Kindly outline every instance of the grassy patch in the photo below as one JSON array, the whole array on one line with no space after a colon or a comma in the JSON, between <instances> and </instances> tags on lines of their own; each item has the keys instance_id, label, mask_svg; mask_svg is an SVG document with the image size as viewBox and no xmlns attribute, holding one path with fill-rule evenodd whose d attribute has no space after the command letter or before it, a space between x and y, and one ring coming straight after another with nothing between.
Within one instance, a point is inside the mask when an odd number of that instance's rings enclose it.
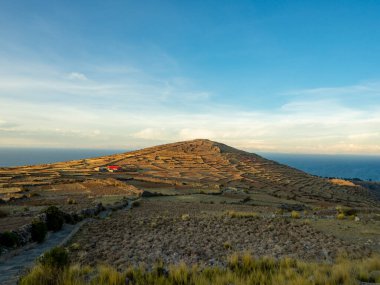
<instances>
[{"instance_id":1,"label":"grassy patch","mask_svg":"<svg viewBox=\"0 0 380 285\"><path fill-rule=\"evenodd\" d=\"M83 267L77 265L63 266L58 270L53 266L40 263L32 269L26 276L22 277L19 284L24 285L65 285L74 284L78 285L91 284L104 285L108 284L119 285L131 284L136 285L166 285L183 284L201 285L212 284L216 285L237 284L261 284L266 285L279 284L358 284L358 280L366 282L380 282L380 278L376 273L380 268L380 256L375 256L360 260L349 260L345 258L339 258L334 264L316 263L309 263L288 258L278 260L271 258L264 258L256 259L249 253L239 254L235 253L228 258L227 267L201 267L197 265L189 266L183 263L166 267L162 262L157 264L152 270L148 270L144 267L131 267L121 272L109 266Z\"/></svg>"}]
</instances>

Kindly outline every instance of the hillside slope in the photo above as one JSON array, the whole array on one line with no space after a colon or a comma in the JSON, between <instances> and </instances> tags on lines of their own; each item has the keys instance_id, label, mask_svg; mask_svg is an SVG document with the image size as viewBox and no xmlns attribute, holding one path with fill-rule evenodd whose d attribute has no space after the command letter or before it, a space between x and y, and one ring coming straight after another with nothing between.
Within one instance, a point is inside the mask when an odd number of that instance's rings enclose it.
<instances>
[{"instance_id":1,"label":"hillside slope","mask_svg":"<svg viewBox=\"0 0 380 285\"><path fill-rule=\"evenodd\" d=\"M142 189L171 188L179 194L190 189L198 191L213 191L221 193L245 193L256 194L263 199L273 199L315 204L325 204L329 205L342 204L353 206L365 206L376 205L375 201L371 198L367 190L359 186L337 185L328 180L313 176L298 170L264 158L258 155L235 149L226 145L208 140L199 139L157 146L135 151L103 157L28 167L4 168L0 169L0 186L26 188L63 183L81 182L90 179L115 178ZM113 164L124 166L128 170L123 173L99 173L93 168Z\"/></svg>"}]
</instances>

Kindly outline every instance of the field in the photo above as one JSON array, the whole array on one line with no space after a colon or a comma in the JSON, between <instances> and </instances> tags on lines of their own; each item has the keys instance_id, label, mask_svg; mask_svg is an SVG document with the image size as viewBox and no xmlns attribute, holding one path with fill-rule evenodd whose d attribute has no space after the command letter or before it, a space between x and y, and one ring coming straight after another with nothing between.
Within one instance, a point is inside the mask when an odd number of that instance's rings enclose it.
<instances>
[{"instance_id":1,"label":"field","mask_svg":"<svg viewBox=\"0 0 380 285\"><path fill-rule=\"evenodd\" d=\"M324 230L317 230L313 221L302 219L294 219L285 215L268 214L267 209L243 205L211 204L158 199L151 198L141 201L140 206L129 211L116 212L107 220L95 220L88 224L76 235L72 241L77 247L72 253L72 258L83 265L88 264L106 263L119 269L123 269L132 264L138 266L141 262L151 267L156 261L161 260L166 264L176 264L182 261L190 265L195 263L206 265L225 265L227 255L233 252L248 252L257 257L270 256L277 258L288 257L311 261L331 261L340 253L346 252L351 258L368 256L371 250L362 243L352 243L338 238ZM354 226L355 221L346 221ZM375 242L380 243L379 234Z\"/></svg>"}]
</instances>

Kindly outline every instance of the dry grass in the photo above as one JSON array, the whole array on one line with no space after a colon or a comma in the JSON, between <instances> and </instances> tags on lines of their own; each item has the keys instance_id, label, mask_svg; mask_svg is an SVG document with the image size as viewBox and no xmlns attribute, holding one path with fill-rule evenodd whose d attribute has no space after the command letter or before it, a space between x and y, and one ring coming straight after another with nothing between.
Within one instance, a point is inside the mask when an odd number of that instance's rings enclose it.
<instances>
[{"instance_id":1,"label":"dry grass","mask_svg":"<svg viewBox=\"0 0 380 285\"><path fill-rule=\"evenodd\" d=\"M182 213L181 218L183 221L187 221L190 220L190 215L188 214L183 214Z\"/></svg>"},{"instance_id":2,"label":"dry grass","mask_svg":"<svg viewBox=\"0 0 380 285\"><path fill-rule=\"evenodd\" d=\"M59 270L53 270L39 264L20 280L20 285L82 285L86 284L107 285L111 284L116 285L132 284L137 285L167 285L182 284L203 285L210 284L219 285L234 284L238 285L249 284L260 284L264 285L277 284L312 284L358 284L358 281L371 282L380 282L380 278L373 273L380 270L380 256L375 256L360 260L352 260L342 257L338 259L335 264L315 263L308 263L288 258L277 260L270 258L254 259L250 253L235 254L228 257L227 267L201 267L197 265L189 266L183 263L165 268L162 262L158 262L151 271L142 266L128 268L124 272L120 272L108 266L82 267L75 265Z\"/></svg>"},{"instance_id":3,"label":"dry grass","mask_svg":"<svg viewBox=\"0 0 380 285\"><path fill-rule=\"evenodd\" d=\"M344 213L340 213L336 216L337 218L337 219L341 220L345 219L345 214Z\"/></svg>"},{"instance_id":4,"label":"dry grass","mask_svg":"<svg viewBox=\"0 0 380 285\"><path fill-rule=\"evenodd\" d=\"M300 213L297 211L292 211L291 213L291 217L294 219L299 219L300 217Z\"/></svg>"}]
</instances>

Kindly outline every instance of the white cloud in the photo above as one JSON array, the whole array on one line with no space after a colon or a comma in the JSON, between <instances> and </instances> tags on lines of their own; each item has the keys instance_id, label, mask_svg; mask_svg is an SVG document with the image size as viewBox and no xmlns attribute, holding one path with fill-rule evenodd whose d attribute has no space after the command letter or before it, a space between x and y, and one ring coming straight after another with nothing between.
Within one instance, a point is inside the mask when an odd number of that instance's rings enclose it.
<instances>
[{"instance_id":1,"label":"white cloud","mask_svg":"<svg viewBox=\"0 0 380 285\"><path fill-rule=\"evenodd\" d=\"M303 152L320 153L380 153L380 101L365 106L347 105L340 95L367 92L367 99L375 96L379 85L372 83L335 88L320 88L294 91L280 108L264 110L251 109L247 111L235 106L223 106L215 103L211 91L198 89L191 80L179 77L169 78L152 78L141 71L121 71L115 80L107 73L109 77L100 80L102 74L91 74L86 72L92 80L82 80L86 75L74 72L73 80L67 80L67 72L52 68L36 68L36 73L27 70L6 72L0 66L0 146L12 145L17 146L91 147L112 148L135 148L167 142L198 138L207 138L229 144L236 147L259 151ZM314 94L305 98L293 94ZM112 71L112 67L107 66L105 70ZM332 98L331 94L340 94ZM96 69L101 73L102 67Z\"/></svg>"},{"instance_id":2,"label":"white cloud","mask_svg":"<svg viewBox=\"0 0 380 285\"><path fill-rule=\"evenodd\" d=\"M88 78L83 73L75 72L71 72L71 73L67 75L67 78L71 80L75 80L84 81L88 80Z\"/></svg>"},{"instance_id":3,"label":"white cloud","mask_svg":"<svg viewBox=\"0 0 380 285\"><path fill-rule=\"evenodd\" d=\"M163 128L156 129L152 128L146 128L132 134L133 137L139 139L149 140L160 141L164 140L165 138L168 139L168 135Z\"/></svg>"},{"instance_id":4,"label":"white cloud","mask_svg":"<svg viewBox=\"0 0 380 285\"><path fill-rule=\"evenodd\" d=\"M359 84L346 86L330 87L313 88L305 89L291 90L280 94L287 95L313 95L314 98L322 96L338 96L343 95L362 94L360 95L367 94L380 94L380 83L376 81L371 81L365 82Z\"/></svg>"}]
</instances>

